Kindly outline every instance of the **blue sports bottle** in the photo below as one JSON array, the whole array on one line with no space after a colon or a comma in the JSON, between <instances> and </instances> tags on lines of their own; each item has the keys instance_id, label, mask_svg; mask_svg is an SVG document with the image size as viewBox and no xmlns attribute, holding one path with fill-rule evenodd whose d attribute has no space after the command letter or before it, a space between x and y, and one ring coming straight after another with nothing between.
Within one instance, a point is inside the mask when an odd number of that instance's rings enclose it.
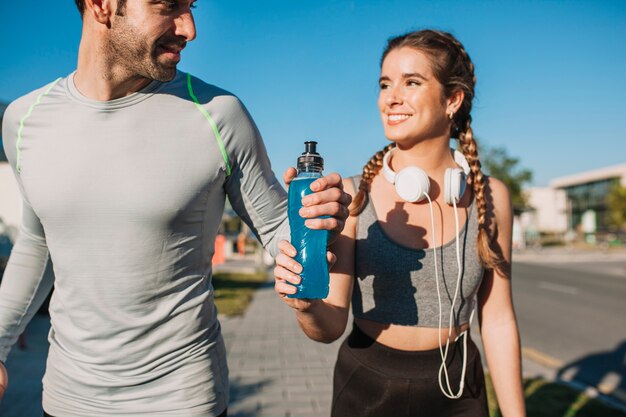
<instances>
[{"instance_id":1,"label":"blue sports bottle","mask_svg":"<svg viewBox=\"0 0 626 417\"><path fill-rule=\"evenodd\" d=\"M328 234L328 230L315 230L307 228L304 223L305 219L299 215L299 210L302 206L302 198L314 192L309 188L311 183L322 176L323 164L323 159L316 151L317 141L305 141L305 152L298 157L297 164L298 176L292 180L289 186L288 199L288 213L291 235L291 243L298 253L294 259L302 265L301 283L296 286L298 292L288 297L293 298L321 299L328 297L329 287L329 276L328 265L326 257Z\"/></svg>"}]
</instances>

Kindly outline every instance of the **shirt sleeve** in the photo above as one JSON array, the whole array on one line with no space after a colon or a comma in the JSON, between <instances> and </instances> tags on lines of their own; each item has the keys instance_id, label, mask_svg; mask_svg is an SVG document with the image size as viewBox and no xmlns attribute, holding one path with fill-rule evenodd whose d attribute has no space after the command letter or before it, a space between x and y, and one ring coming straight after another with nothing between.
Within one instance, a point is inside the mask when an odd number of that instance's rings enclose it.
<instances>
[{"instance_id":1,"label":"shirt sleeve","mask_svg":"<svg viewBox=\"0 0 626 417\"><path fill-rule=\"evenodd\" d=\"M19 119L14 115L18 113L14 105L7 108L4 117L2 135L5 152L14 172L23 201L23 210L22 221L19 234L14 245L0 285L0 361L5 361L11 348L30 320L45 300L53 285L54 278L51 272L46 267L49 261L49 255L43 228L39 219L31 207L16 169L17 156L16 147Z\"/></svg>"},{"instance_id":2,"label":"shirt sleeve","mask_svg":"<svg viewBox=\"0 0 626 417\"><path fill-rule=\"evenodd\" d=\"M283 239L289 239L289 227L287 215L287 197L285 189L280 184L272 170L265 146L257 127L242 103L235 96L223 97L227 111L222 112L224 119L220 130L231 168L231 173L225 184L225 189L233 209L250 228L264 246L274 257L277 253L277 242Z\"/></svg>"}]
</instances>

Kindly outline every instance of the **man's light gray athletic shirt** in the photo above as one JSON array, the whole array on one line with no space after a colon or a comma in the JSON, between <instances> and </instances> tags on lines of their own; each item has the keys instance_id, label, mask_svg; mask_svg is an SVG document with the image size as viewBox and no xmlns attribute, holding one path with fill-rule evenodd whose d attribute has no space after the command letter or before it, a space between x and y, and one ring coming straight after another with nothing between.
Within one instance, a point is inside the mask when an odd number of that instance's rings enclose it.
<instances>
[{"instance_id":1,"label":"man's light gray athletic shirt","mask_svg":"<svg viewBox=\"0 0 626 417\"><path fill-rule=\"evenodd\" d=\"M11 347L54 283L43 274L49 254L54 266L55 288L50 306L51 325L49 355L44 379L43 406L50 415L83 417L107 415L194 416L218 415L228 403L228 375L224 346L214 304L210 271L215 239L227 195L236 211L274 255L277 240L288 237L285 191L274 176L260 134L241 102L234 95L180 72L170 83L153 82L140 92L104 103L85 98L75 87L72 74L14 101L5 112L3 129L4 147L15 174L24 199L23 225L5 273L0 291L0 360L5 360ZM218 139L222 140L229 164L224 161Z\"/></svg>"}]
</instances>

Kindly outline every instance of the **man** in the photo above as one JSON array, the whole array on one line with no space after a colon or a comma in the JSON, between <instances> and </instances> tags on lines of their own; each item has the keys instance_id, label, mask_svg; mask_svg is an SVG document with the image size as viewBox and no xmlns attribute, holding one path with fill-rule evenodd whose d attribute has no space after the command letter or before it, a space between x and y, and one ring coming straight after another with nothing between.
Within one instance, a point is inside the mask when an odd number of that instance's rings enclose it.
<instances>
[{"instance_id":1,"label":"man","mask_svg":"<svg viewBox=\"0 0 626 417\"><path fill-rule=\"evenodd\" d=\"M176 70L184 46L196 37L191 0L75 0L84 20L77 71L13 102L6 111L3 132L5 147L24 200L23 224L0 289L0 360L5 360L9 350L53 285L43 272L49 256L54 264L54 292L49 309L51 317L50 347L44 380L43 409L52 416L225 416L228 398L228 376L224 346L213 300L210 260L226 197L268 250L276 253L276 242L288 235L285 192L273 175L260 135L242 104L232 94ZM334 173L315 182L307 215L310 227L341 231L350 197L340 190L341 178ZM0 386L7 387L6 370L1 366ZM295 175L292 169L284 175L287 182ZM330 218L312 219L326 214Z\"/></svg>"}]
</instances>

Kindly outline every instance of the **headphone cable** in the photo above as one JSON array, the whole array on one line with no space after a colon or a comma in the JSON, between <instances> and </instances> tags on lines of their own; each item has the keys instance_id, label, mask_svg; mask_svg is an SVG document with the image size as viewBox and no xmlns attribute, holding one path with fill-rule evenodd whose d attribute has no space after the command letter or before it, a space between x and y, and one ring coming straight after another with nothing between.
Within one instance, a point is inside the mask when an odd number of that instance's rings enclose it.
<instances>
[{"instance_id":1,"label":"headphone cable","mask_svg":"<svg viewBox=\"0 0 626 417\"><path fill-rule=\"evenodd\" d=\"M467 333L470 327L455 338L455 342L463 335L463 357L461 377L458 394L454 394L451 387L446 362L452 330L452 326L454 311L454 305L459 291L461 278L461 266L459 242L459 226L457 208L455 199L452 200L454 209L455 219L457 267L458 267L457 283L451 305L448 336L446 342L445 352L444 353L441 333L442 323L442 306L438 275L438 270L436 244L436 237L434 223L433 203L428 194L424 193L428 199L431 217L431 225L436 285L438 298L439 314L439 322L438 331L440 355L442 360L438 376L439 385L442 392L447 398L453 399L457 399L462 396L464 389L467 364ZM442 377L442 372L444 376L447 388L443 386ZM470 318L470 326L474 311L473 309Z\"/></svg>"}]
</instances>

